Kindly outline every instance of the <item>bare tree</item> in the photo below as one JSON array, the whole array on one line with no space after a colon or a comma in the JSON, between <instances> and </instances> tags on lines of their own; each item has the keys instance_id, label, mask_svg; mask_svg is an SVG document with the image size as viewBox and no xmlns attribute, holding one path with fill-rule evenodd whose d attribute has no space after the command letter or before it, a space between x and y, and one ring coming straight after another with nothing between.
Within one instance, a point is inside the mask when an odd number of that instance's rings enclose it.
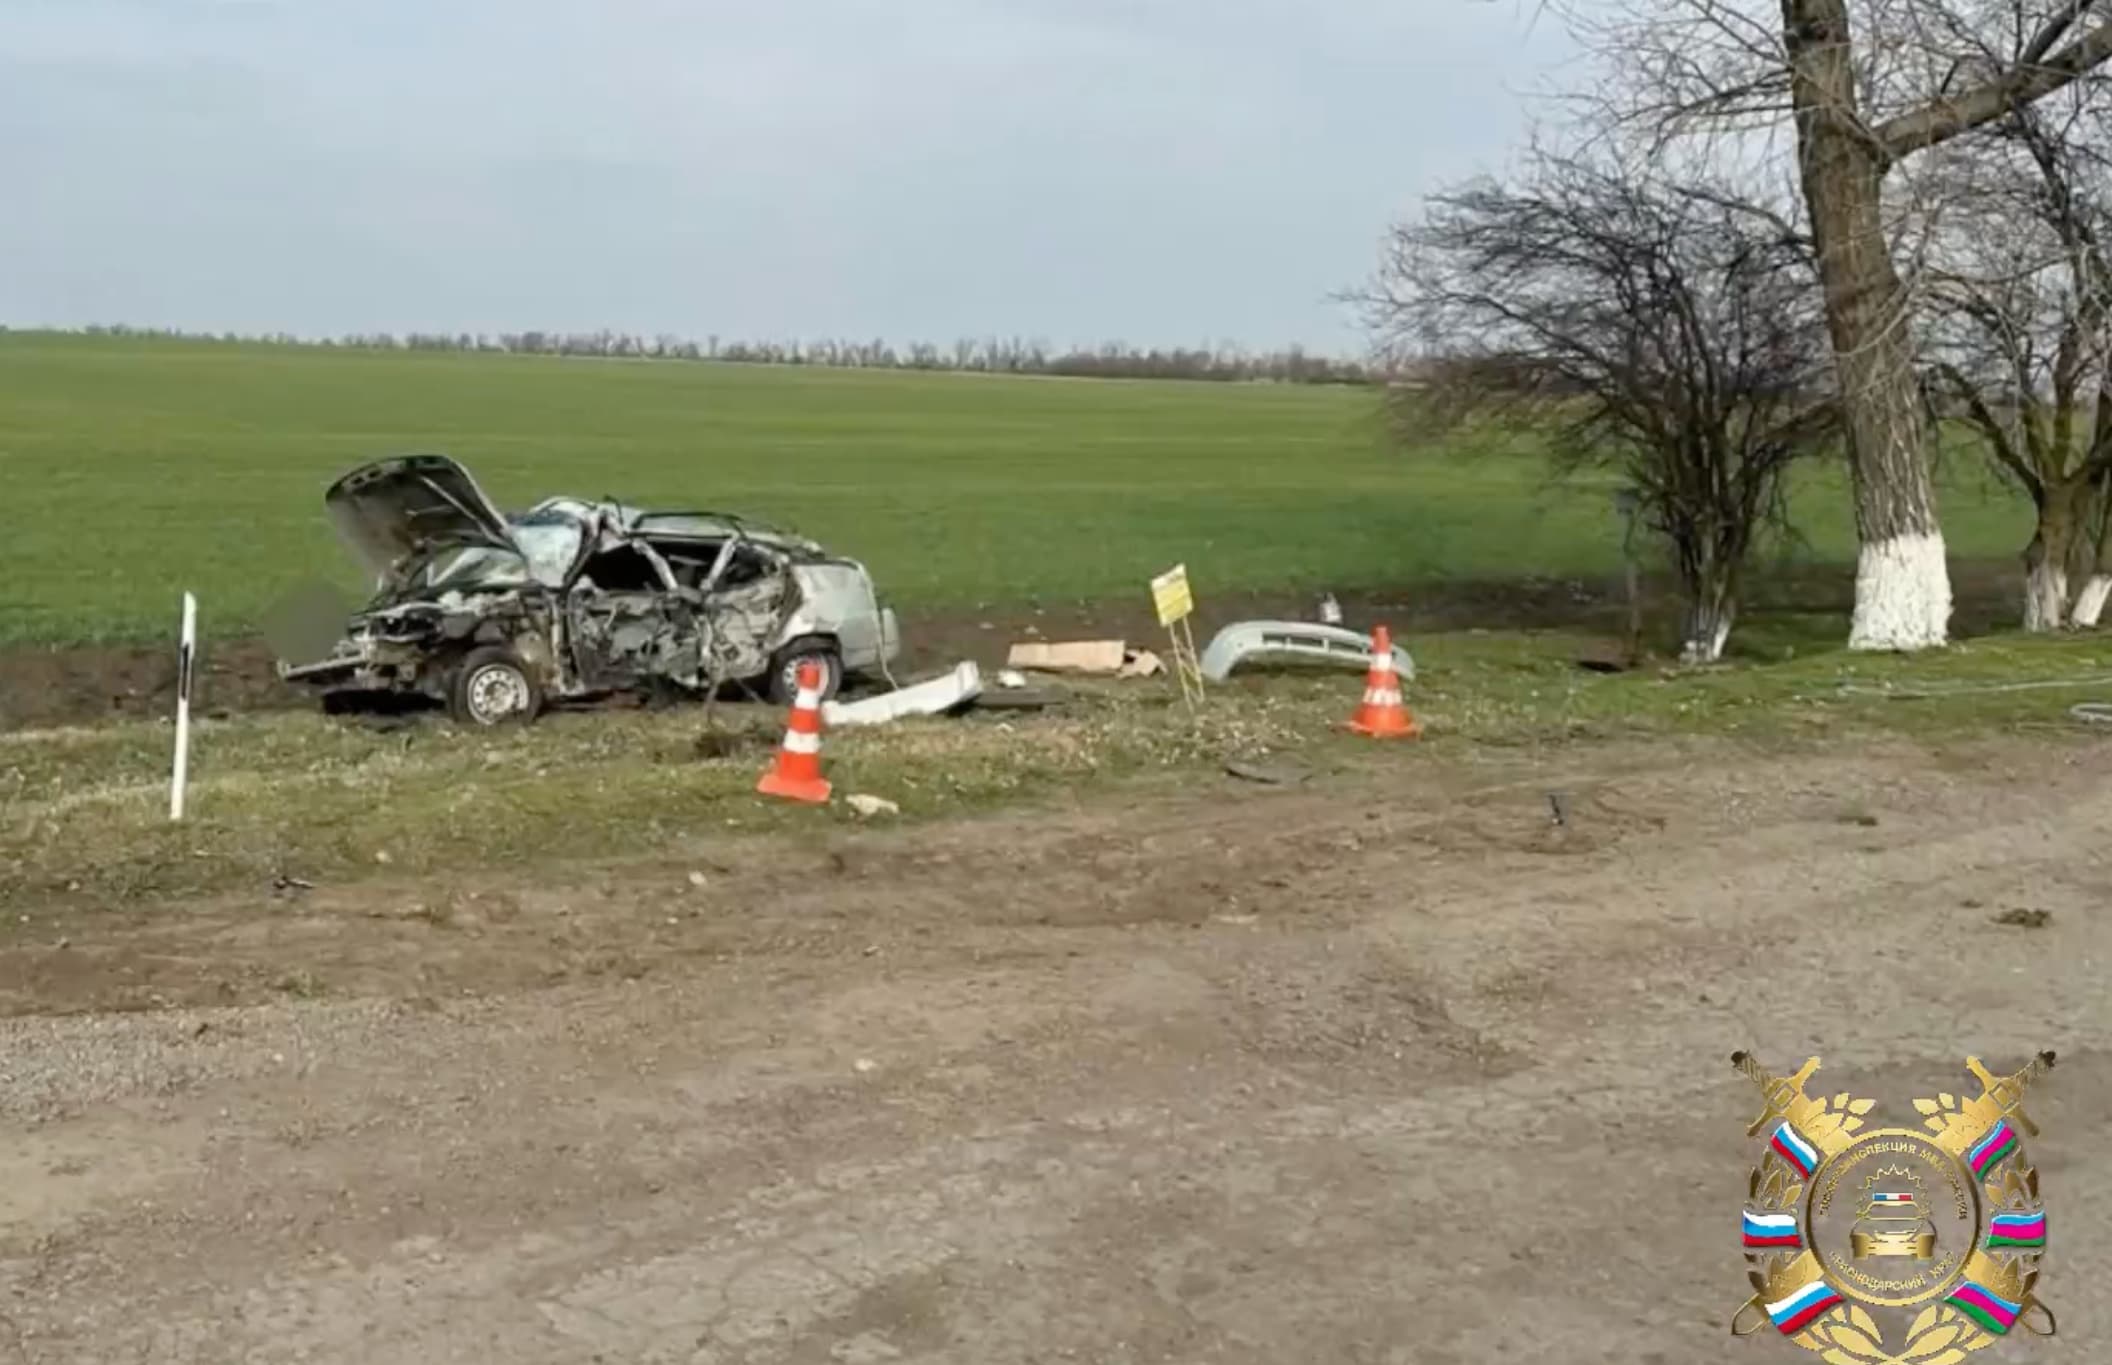
<instances>
[{"instance_id":1,"label":"bare tree","mask_svg":"<svg viewBox=\"0 0 2112 1365\"><path fill-rule=\"evenodd\" d=\"M1917 154L1984 129L2097 71L2112 58L2112 0L1550 0L1567 8L1588 40L1619 69L1615 98L1624 117L1643 120L1665 135L1793 130L1799 181L1816 251L1853 469L1860 551L1851 648L1914 649L1942 643L1947 637L1951 595L1928 458L1929 429L1920 400L1912 322L1914 273L1901 270L1900 246L1917 216L1900 210L1896 171Z\"/></svg>"},{"instance_id":2,"label":"bare tree","mask_svg":"<svg viewBox=\"0 0 2112 1365\"><path fill-rule=\"evenodd\" d=\"M1612 468L1634 489L1643 520L1669 543L1687 601L1682 653L1691 662L1719 658L1736 615L1742 572L1759 529L1784 515L1783 476L1793 460L1820 448L1835 429L1821 303L1802 239L1719 184L1668 181L1616 165L1540 153L1518 184L1478 182L1433 198L1423 221L1398 228L1368 304L1397 361L1419 360L1429 383L1402 396L1403 429L1429 439L1466 420L1504 422L1551 438L1560 470Z\"/></svg>"},{"instance_id":3,"label":"bare tree","mask_svg":"<svg viewBox=\"0 0 2112 1365\"><path fill-rule=\"evenodd\" d=\"M2072 98L2016 111L1967 153L1945 158L1944 173L1954 190L1924 290L1933 395L1940 406L1959 410L1978 432L1997 468L2025 491L2037 511L2034 535L2026 550L2025 628L2034 632L2096 623L2112 584L2103 560L2112 469L2112 180L2112 112ZM2085 579L2071 606L2070 588Z\"/></svg>"}]
</instances>

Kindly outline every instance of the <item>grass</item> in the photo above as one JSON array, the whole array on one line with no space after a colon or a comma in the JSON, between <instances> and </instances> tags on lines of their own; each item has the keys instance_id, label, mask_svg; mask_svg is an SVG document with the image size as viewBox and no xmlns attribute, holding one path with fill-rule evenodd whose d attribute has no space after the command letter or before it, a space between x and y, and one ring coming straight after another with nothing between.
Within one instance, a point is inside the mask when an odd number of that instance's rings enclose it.
<instances>
[{"instance_id":1,"label":"grass","mask_svg":"<svg viewBox=\"0 0 2112 1365\"><path fill-rule=\"evenodd\" d=\"M1617 534L1603 490L1549 487L1532 451L1464 445L1450 458L1407 460L1385 448L1370 393L1340 389L1034 379L422 353L380 353L14 334L0 335L0 478L7 509L0 643L166 639L184 587L197 591L209 639L247 632L280 594L317 578L351 590L354 575L321 514L320 491L345 468L383 453L435 448L463 459L502 505L563 492L739 510L797 527L870 563L885 590L906 610L1141 594L1148 575L1184 559L1201 592L1395 586L1441 579L1597 574L1617 566ZM2027 534L2022 507L1973 485L1946 495L1946 534L1960 557L2011 556ZM1813 473L1797 497L1811 558L1843 561L1853 552L1848 503L1837 469Z\"/></svg>"},{"instance_id":2,"label":"grass","mask_svg":"<svg viewBox=\"0 0 2112 1365\"><path fill-rule=\"evenodd\" d=\"M523 732L473 732L431 722L388 733L307 713L243 716L199 727L189 819L177 826L166 820L167 726L143 723L0 736L0 904L111 908L224 889L260 896L277 875L324 881L530 869L570 859L677 854L756 832L853 819L840 805L826 812L761 801L751 789L776 737L778 717L734 707L731 724L750 727L752 751L707 761L696 757L697 710L564 714ZM1999 637L1905 660L1802 648L1776 661L1691 671L1598 675L1576 667L1577 639L1565 634L1460 634L1415 641L1418 675L1408 695L1428 737L1410 747L1376 747L1338 732L1358 681L1340 673L1237 676L1190 719L1164 679L1087 688L1062 711L919 721L830 735L825 758L839 795L865 791L896 800L910 820L1125 789L1154 773L1212 782L1224 757L1290 756L1323 772L1461 758L1490 746L1578 745L1607 740L1696 735L1752 745L1840 744L1865 735L1905 735L1933 742L2042 727L2083 734L2065 708L2112 693L2112 645L2098 639Z\"/></svg>"}]
</instances>

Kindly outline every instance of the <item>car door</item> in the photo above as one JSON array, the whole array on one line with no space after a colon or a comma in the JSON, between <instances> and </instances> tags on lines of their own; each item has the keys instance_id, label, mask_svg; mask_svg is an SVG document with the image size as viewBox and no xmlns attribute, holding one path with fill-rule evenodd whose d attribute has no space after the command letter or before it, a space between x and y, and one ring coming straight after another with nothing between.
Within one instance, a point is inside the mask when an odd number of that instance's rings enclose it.
<instances>
[{"instance_id":1,"label":"car door","mask_svg":"<svg viewBox=\"0 0 2112 1365\"><path fill-rule=\"evenodd\" d=\"M603 534L582 562L567 589L565 603L569 652L585 686L595 690L632 689L667 681L691 689L701 684L704 635L696 591L680 587L665 560L643 541L620 535Z\"/></svg>"},{"instance_id":2,"label":"car door","mask_svg":"<svg viewBox=\"0 0 2112 1365\"><path fill-rule=\"evenodd\" d=\"M718 676L731 679L751 679L768 673L781 630L791 611L797 591L782 555L738 533L731 537L703 590L703 612L709 624L711 657Z\"/></svg>"}]
</instances>

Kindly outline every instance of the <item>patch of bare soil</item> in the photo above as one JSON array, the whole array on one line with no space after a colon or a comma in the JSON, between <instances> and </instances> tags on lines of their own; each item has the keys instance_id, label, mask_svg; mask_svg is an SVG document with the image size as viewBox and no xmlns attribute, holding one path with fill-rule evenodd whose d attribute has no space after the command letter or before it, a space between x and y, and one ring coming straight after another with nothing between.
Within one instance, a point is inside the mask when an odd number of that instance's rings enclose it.
<instances>
[{"instance_id":1,"label":"patch of bare soil","mask_svg":"<svg viewBox=\"0 0 2112 1365\"><path fill-rule=\"evenodd\" d=\"M677 848L644 863L275 892L101 916L10 906L0 958L0 1357L25 1362L612 1362L1009 1361L1682 1362L1748 1359L1723 1326L1748 1291L1733 1234L1758 1097L1726 1059L1743 1046L1783 1070L1820 1053L1826 1083L1905 1101L1966 1084L1966 1052L2004 1069L2049 1046L2060 1062L2030 1106L2046 1130L2032 1148L2057 1218L2112 1196L2112 1037L2101 985L2112 942L2104 748L2091 740L1763 757L1722 744L1524 753L1446 764L1409 745L1382 775L1271 789L1245 784L924 828ZM2093 1287L2112 1258L2112 1227L2072 1213L2039 1289L2080 1341L2108 1328Z\"/></svg>"},{"instance_id":2,"label":"patch of bare soil","mask_svg":"<svg viewBox=\"0 0 2112 1365\"><path fill-rule=\"evenodd\" d=\"M172 713L176 672L173 646L0 647L0 731ZM1470 629L1575 628L1618 635L1625 621L1624 589L1617 579L1561 578L1433 583L1395 590L1339 593L1347 625L1360 630L1384 621L1399 635ZM937 669L967 658L995 668L1015 640L1123 637L1145 645L1164 637L1142 590L1133 599L1000 605L916 615L905 621L904 674ZM210 712L315 706L314 696L277 680L272 652L260 638L203 641L194 704ZM1763 577L1749 608L1844 613L1852 603L1852 574L1837 568L1802 568ZM2014 618L2015 572L2007 563L1954 566L1955 628L1963 634L1994 627ZM1205 594L1197 612L1199 643L1224 624L1249 619L1317 620L1314 595L1290 593ZM1673 620L1671 586L1652 579L1644 593L1653 622Z\"/></svg>"}]
</instances>

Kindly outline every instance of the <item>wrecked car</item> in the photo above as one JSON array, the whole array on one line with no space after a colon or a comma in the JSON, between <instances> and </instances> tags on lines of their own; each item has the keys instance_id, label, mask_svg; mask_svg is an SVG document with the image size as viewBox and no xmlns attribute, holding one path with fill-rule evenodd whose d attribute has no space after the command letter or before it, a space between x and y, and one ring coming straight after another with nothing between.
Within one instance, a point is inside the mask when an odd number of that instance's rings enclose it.
<instances>
[{"instance_id":1,"label":"wrecked car","mask_svg":"<svg viewBox=\"0 0 2112 1365\"><path fill-rule=\"evenodd\" d=\"M375 596L348 622L342 639L322 660L278 666L283 679L322 692L326 703L360 694L417 694L446 704L457 719L482 726L531 719L551 700L673 689L697 695L732 682L789 703L803 663L821 667L824 698L834 696L848 678L887 668L900 650L894 613L881 607L867 569L808 540L722 513L648 511L616 502L554 496L515 516L501 515L462 466L444 455L416 454L375 461L341 477L325 493L326 510L340 536L378 581Z\"/></svg>"}]
</instances>

